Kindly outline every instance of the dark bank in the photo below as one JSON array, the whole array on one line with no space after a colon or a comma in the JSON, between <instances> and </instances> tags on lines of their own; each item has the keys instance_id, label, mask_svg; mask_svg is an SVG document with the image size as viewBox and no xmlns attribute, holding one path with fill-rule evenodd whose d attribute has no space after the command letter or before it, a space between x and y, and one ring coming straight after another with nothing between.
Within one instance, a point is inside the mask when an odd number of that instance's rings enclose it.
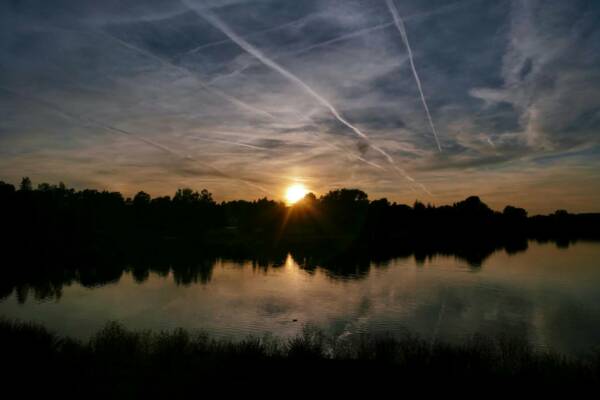
<instances>
[{"instance_id":1,"label":"dark bank","mask_svg":"<svg viewBox=\"0 0 600 400\"><path fill-rule=\"evenodd\" d=\"M116 323L109 323L86 342L56 335L38 325L0 320L0 347L4 363L12 366L11 375L37 382L49 382L46 390L68 379L72 394L85 393L119 395L144 395L192 393L200 385L214 385L221 382L241 388L266 379L274 385L290 388L302 382L301 390L316 389L325 382L330 388L335 381L354 388L365 387L377 382L386 382L406 386L420 385L432 382L457 386L457 382L468 382L471 388L508 382L514 387L518 385L534 387L541 384L545 389L565 385L594 385L600 383L600 352L592 352L579 358L569 358L550 351L535 351L524 338L499 335L493 337L474 335L457 346L438 341L432 342L408 333L401 337L363 335L350 341L328 336L315 328L305 327L301 334L285 340L271 336L251 337L236 342L214 339L205 333L188 331L181 329L158 332L128 330Z\"/></svg>"}]
</instances>

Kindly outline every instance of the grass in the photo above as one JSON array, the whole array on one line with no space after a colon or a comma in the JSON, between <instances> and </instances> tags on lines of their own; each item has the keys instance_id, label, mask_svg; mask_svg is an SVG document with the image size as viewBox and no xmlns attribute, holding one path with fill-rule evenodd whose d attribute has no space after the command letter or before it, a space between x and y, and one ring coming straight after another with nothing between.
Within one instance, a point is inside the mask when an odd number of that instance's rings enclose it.
<instances>
[{"instance_id":1,"label":"grass","mask_svg":"<svg viewBox=\"0 0 600 400\"><path fill-rule=\"evenodd\" d=\"M250 337L239 341L217 340L204 333L178 329L160 332L129 330L112 321L87 341L61 337L36 324L0 320L0 355L10 377L7 382L44 382L44 389L68 386L71 392L129 396L149 394L183 394L202 389L206 385L256 385L262 382L272 385L306 388L325 384L329 386L339 385L348 389L358 385L454 383L467 382L471 386L478 384L544 385L544 387L600 383L600 352L591 352L587 357L569 358L550 351L538 352L525 340L500 335L492 338L475 335L461 344L433 343L414 335L373 337L366 335L343 339L328 336L318 329L307 327L296 337L283 339L270 336Z\"/></svg>"}]
</instances>

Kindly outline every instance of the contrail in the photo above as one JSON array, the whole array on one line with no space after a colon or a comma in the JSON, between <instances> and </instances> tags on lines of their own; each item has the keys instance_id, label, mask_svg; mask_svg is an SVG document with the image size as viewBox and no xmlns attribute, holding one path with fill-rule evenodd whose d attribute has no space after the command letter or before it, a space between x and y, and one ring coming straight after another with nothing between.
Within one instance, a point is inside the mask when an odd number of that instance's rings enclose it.
<instances>
[{"instance_id":1,"label":"contrail","mask_svg":"<svg viewBox=\"0 0 600 400\"><path fill-rule=\"evenodd\" d=\"M328 109L337 120L345 126L353 131L357 135L364 139L368 140L368 136L359 129L344 118L333 105L319 94L307 84L295 75L264 55L263 53L233 31L216 16L205 12L200 12L192 5L188 4L189 7L195 11L215 27L220 30L234 42L244 50L250 54L267 66L278 72L285 77L296 84L319 103ZM384 156L390 163L394 163L390 155L382 149L374 145L370 144L372 148Z\"/></svg>"},{"instance_id":2,"label":"contrail","mask_svg":"<svg viewBox=\"0 0 600 400\"><path fill-rule=\"evenodd\" d=\"M168 64L168 65L183 71L186 75L190 75L189 71L158 56L142 49L105 32L97 32L102 35L106 36L118 42L124 46L130 49L145 55L158 61L163 64ZM261 110L259 110L225 94L211 87L193 75L203 88L216 93L235 103L245 107L251 107L252 110L265 114L274 120L276 117L269 113ZM389 161L393 163L393 161L387 153L381 149L373 145L370 146L385 156ZM369 165L379 167L375 164L355 155L348 153L353 157ZM253 147L253 146L240 143L222 141L225 143L248 147ZM356 128L352 128L364 138L367 139L366 135L365 135ZM335 113L339 118L341 118L335 109L327 102L323 99ZM300 82L310 90L313 90L298 78L294 76L296 80ZM345 126L352 126L346 121ZM317 97L322 98L313 92Z\"/></svg>"},{"instance_id":3,"label":"contrail","mask_svg":"<svg viewBox=\"0 0 600 400\"><path fill-rule=\"evenodd\" d=\"M393 21L383 24L377 25L359 30L351 33L335 37L331 39L317 43L298 49L285 52L275 56L274 59L278 59L302 54L318 48L323 47L352 38L361 36L367 33L394 25ZM229 73L218 76L212 79L209 84L215 83L216 81L238 75L247 69L261 64L255 63L249 63ZM226 42L231 42L231 40L226 40Z\"/></svg>"},{"instance_id":4,"label":"contrail","mask_svg":"<svg viewBox=\"0 0 600 400\"><path fill-rule=\"evenodd\" d=\"M254 66L258 65L259 64L249 63L245 65L232 71L227 73L223 73L212 78L206 82L209 85L213 85L222 80L226 80L235 76L239 75L247 69Z\"/></svg>"},{"instance_id":5,"label":"contrail","mask_svg":"<svg viewBox=\"0 0 600 400\"><path fill-rule=\"evenodd\" d=\"M298 77L264 55L263 53L234 32L230 28L214 15L201 14L203 17L221 31L244 50L255 57L265 65L273 69L296 84L322 105L328 109L341 123L352 130L361 137L366 139L368 137L362 131L343 118L334 106Z\"/></svg>"},{"instance_id":6,"label":"contrail","mask_svg":"<svg viewBox=\"0 0 600 400\"><path fill-rule=\"evenodd\" d=\"M433 197L433 195L423 184L419 183L413 178L402 168L398 167L394 161L391 157L386 155L387 161L391 164L392 170L398 173L402 177L409 181L409 184L410 189L416 192L414 188L410 185L416 185L421 188L424 192ZM355 154L342 146L338 146L331 142L325 141L324 143L329 147L339 150L351 158L356 159L374 168L385 171L389 171L388 169L368 160L361 156ZM315 124L320 133L313 132L315 136L320 138L320 134L323 133L319 127ZM305 121L314 122L306 117L300 116L300 119ZM374 148L373 144L369 144L370 147Z\"/></svg>"},{"instance_id":7,"label":"contrail","mask_svg":"<svg viewBox=\"0 0 600 400\"><path fill-rule=\"evenodd\" d=\"M386 169L377 164L369 161L363 157L357 155L351 154L351 157L353 157L362 162L368 165L381 170L385 170Z\"/></svg>"},{"instance_id":8,"label":"contrail","mask_svg":"<svg viewBox=\"0 0 600 400\"><path fill-rule=\"evenodd\" d=\"M271 149L254 145L250 145L250 144L232 141L223 140L207 138L197 137L193 137L194 140L200 140L205 141L225 144L230 145L243 147L256 150L267 151L271 150Z\"/></svg>"},{"instance_id":9,"label":"contrail","mask_svg":"<svg viewBox=\"0 0 600 400\"><path fill-rule=\"evenodd\" d=\"M295 50L282 54L284 56L293 55L306 52L310 50L363 35L377 30L381 30L396 24L393 22L386 22L335 37L306 47L301 49ZM450 4L445 5L433 10L425 12L413 14L405 17L405 20L420 19L448 12L464 6L469 3L477 2L482 0L460 0ZM251 37L292 26L296 25L309 19L314 17L314 15L309 15L280 25L251 33L245 37ZM206 48L222 45L231 42L228 40L219 40L198 46L184 53L184 55L197 53L199 51Z\"/></svg>"},{"instance_id":10,"label":"contrail","mask_svg":"<svg viewBox=\"0 0 600 400\"><path fill-rule=\"evenodd\" d=\"M420 183L417 183L418 186L426 193L430 196L433 197L435 197L435 195L426 188L424 184Z\"/></svg>"},{"instance_id":11,"label":"contrail","mask_svg":"<svg viewBox=\"0 0 600 400\"><path fill-rule=\"evenodd\" d=\"M0 90L6 91L14 96L19 97L31 102L39 104L69 119L78 121L85 124L91 124L112 132L132 137L150 146L163 151L177 157L184 159L188 159L191 157L184 156L164 145L142 137L134 133L104 123L88 117L75 114L65 110L53 103L32 96L26 95L4 87L0 87ZM215 168L202 163L204 165L215 171L218 175L225 176L226 174Z\"/></svg>"},{"instance_id":12,"label":"contrail","mask_svg":"<svg viewBox=\"0 0 600 400\"><path fill-rule=\"evenodd\" d=\"M392 171L398 173L399 176L405 179L409 182L409 187L413 192L417 193L412 185L416 185L418 187L431 197L435 196L428 190L424 184L418 182L413 178L402 168L397 166L393 159L390 156L387 160L391 165ZM358 160L374 168L385 171L389 171L388 169L366 159L346 149L342 146L338 146L334 144L329 142L325 142L326 145L335 149L341 151L350 157ZM319 133L314 133L316 137L320 137Z\"/></svg>"},{"instance_id":13,"label":"contrail","mask_svg":"<svg viewBox=\"0 0 600 400\"><path fill-rule=\"evenodd\" d=\"M324 133L319 129L319 133L308 131L311 133L322 141L326 146L342 152L350 158L358 160L374 168L381 170L386 170L385 168L360 156L341 146L335 144L330 141L325 140L321 137L320 133ZM199 137L192 137L193 140L199 140L225 144L244 147L246 148L264 151L270 151L271 149L264 147L233 141L218 139L207 138ZM313 122L305 117L299 116L301 120L309 122Z\"/></svg>"},{"instance_id":14,"label":"contrail","mask_svg":"<svg viewBox=\"0 0 600 400\"><path fill-rule=\"evenodd\" d=\"M157 61L161 64L177 70L181 72L186 76L190 77L196 81L203 89L224 99L242 108L267 117L270 119L275 119L275 116L266 111L257 108L223 92L207 84L188 69L180 66L151 52L147 51L104 31L93 30L93 32L109 38L134 51L144 55Z\"/></svg>"},{"instance_id":15,"label":"contrail","mask_svg":"<svg viewBox=\"0 0 600 400\"><path fill-rule=\"evenodd\" d=\"M351 130L360 137L366 140L369 146L385 157L388 162L393 166L396 171L400 172L402 176L414 184L415 180L411 177L402 169L397 167L395 161L386 151L370 142L369 137L358 128L345 119L334 106L298 77L267 57L259 50L233 31L215 15L199 11L192 5L186 3L189 7L215 27L220 30L235 43L247 52L256 58L261 62L279 73L296 84L319 103L328 109L336 119ZM358 159L362 161L368 161L360 156ZM366 163L370 165L375 166L369 162Z\"/></svg>"},{"instance_id":16,"label":"contrail","mask_svg":"<svg viewBox=\"0 0 600 400\"><path fill-rule=\"evenodd\" d=\"M385 168L375 163L368 160L363 157L356 154L346 149L342 146L340 146L328 141L324 141L325 145L327 146L343 152L349 157L360 161L374 168L381 170L386 170ZM316 134L314 134L318 137L320 135Z\"/></svg>"},{"instance_id":17,"label":"contrail","mask_svg":"<svg viewBox=\"0 0 600 400\"><path fill-rule=\"evenodd\" d=\"M387 22L360 29L359 30L342 35L299 49L284 53L276 57L277 58L300 54L322 47L364 35L375 31L382 30L395 25L397 23L395 22ZM414 14L407 17L407 20L417 19L445 13L456 8L464 6L465 3L469 3L482 0L470 0L466 1L461 1L440 7L432 11Z\"/></svg>"},{"instance_id":18,"label":"contrail","mask_svg":"<svg viewBox=\"0 0 600 400\"><path fill-rule=\"evenodd\" d=\"M89 117L81 116L67 111L58 106L53 103L34 97L20 93L16 91L0 86L0 89L14 96L22 98L30 102L36 103L54 111L67 118L86 124L92 124L109 131L134 138L150 146L160 150L178 158L185 160L190 160L200 164L206 168L212 171L213 175L239 181L249 186L257 188L266 193L273 194L272 192L261 186L242 178L237 178L232 176L209 164L197 160L189 156L184 156L164 145L142 137L134 133L96 120Z\"/></svg>"},{"instance_id":19,"label":"contrail","mask_svg":"<svg viewBox=\"0 0 600 400\"><path fill-rule=\"evenodd\" d=\"M393 1L394 0L386 0L386 3L393 17L395 25L400 33L407 50L412 71L419 90L421 100L423 105L432 131L439 151L441 152L442 150L434 123L429 110L422 88L421 82L414 63L412 51L410 45L404 23Z\"/></svg>"},{"instance_id":20,"label":"contrail","mask_svg":"<svg viewBox=\"0 0 600 400\"><path fill-rule=\"evenodd\" d=\"M175 63L169 60L159 56L151 52L138 47L107 32L106 31L94 29L90 30L77 30L53 27L54 30L61 31L82 33L91 33L105 37L120 44L125 47L133 51L158 61L161 65L178 70L187 77L191 78L197 82L203 89L236 105L239 107L271 119L276 119L276 117L267 111L257 108L234 97L229 95L218 89L213 87L205 82L190 70Z\"/></svg>"},{"instance_id":21,"label":"contrail","mask_svg":"<svg viewBox=\"0 0 600 400\"><path fill-rule=\"evenodd\" d=\"M184 0L184 3L192 10L222 32L232 41L245 51L260 61L260 62L274 70L296 84L319 103L328 109L337 120L360 137L366 140L369 146L385 157L388 162L393 166L396 171L400 172L402 176L414 184L415 180L411 177L402 169L397 167L395 162L391 156L383 149L371 143L368 136L357 127L344 118L333 105L298 77L280 65L263 54L262 52L236 33L226 24L211 12L203 12L199 10L193 5ZM377 164L373 164L361 157L352 156L372 166L380 167ZM420 185L429 194L431 193L425 189L424 185Z\"/></svg>"},{"instance_id":22,"label":"contrail","mask_svg":"<svg viewBox=\"0 0 600 400\"><path fill-rule=\"evenodd\" d=\"M214 26L225 34L228 38L254 57L267 66L278 72L299 86L311 96L328 109L337 120L357 134L357 135L366 140L369 146L386 158L393 168L412 184L416 184L415 180L401 168L397 167L395 162L391 156L384 150L370 142L369 137L358 128L345 119L334 106L298 77L267 57L259 50L230 29L226 24L213 14L203 13L200 12L192 6L188 4L188 6ZM170 62L158 56L104 32L99 32L117 41L127 47L155 59L160 62L171 66L183 71L187 76L191 73L186 69ZM266 113L270 118L276 119L273 115L248 105L219 91L210 87L194 75L190 75L194 78L200 83L202 87L210 91L216 91L217 94L243 106L251 107L255 111ZM373 167L381 169L379 165L370 162L362 157L346 152L346 154ZM421 184L417 185L428 194L432 194ZM266 190L259 187L262 191Z\"/></svg>"},{"instance_id":23,"label":"contrail","mask_svg":"<svg viewBox=\"0 0 600 400\"><path fill-rule=\"evenodd\" d=\"M403 170L397 167L392 157L386 152L369 141L368 136L342 117L332 104L327 101L299 78L265 56L257 49L234 33L221 21L215 16L210 16L217 21L207 20L211 23L218 22L215 26L233 41L264 64L272 68L297 84L306 91L321 104L328 108L335 117L344 125L354 131L357 135L366 140L369 146L384 156L389 163L405 178L414 185L416 181ZM241 106L266 115L275 120L274 116L264 111L255 108L209 86L186 69L172 62L103 31L94 30L93 32L109 38L134 51L156 60L160 63L177 69L196 80L203 88ZM140 137L132 133L94 121L89 121L106 129L123 134L130 135L147 144L177 156L183 157L167 147ZM224 177L240 181L248 185L258 188L266 193L270 193L267 189L239 178L234 178L207 164L206 167L214 170ZM348 155L372 167L385 170L384 168L350 152L338 147ZM208 18L195 10L201 17ZM192 159L189 156L183 158ZM431 192L424 190L429 194Z\"/></svg>"},{"instance_id":24,"label":"contrail","mask_svg":"<svg viewBox=\"0 0 600 400\"><path fill-rule=\"evenodd\" d=\"M262 52L232 30L214 14L200 11L186 1L184 3L216 28L223 32L227 37L241 48L264 64L282 75L296 84L319 103L328 109L335 118L344 125L369 143L369 146L384 156L389 163L394 167L394 170L398 172L413 185L417 182L410 176L401 168L397 167L395 162L391 156L384 150L370 142L369 137L358 128L344 118L333 105L298 77L280 65L263 54ZM380 167L376 164L374 165L361 157L356 158L372 166ZM417 185L431 196L431 193L421 184ZM434 128L434 134L437 143L437 135ZM438 141L438 147L441 152L441 148ZM426 106L427 114L430 115Z\"/></svg>"},{"instance_id":25,"label":"contrail","mask_svg":"<svg viewBox=\"0 0 600 400\"><path fill-rule=\"evenodd\" d=\"M273 57L276 60L281 58L293 56L301 54L323 47L367 34L375 31L382 30L395 25L395 21L383 23L360 29L356 31L345 34L295 50L287 51ZM429 17L434 15L443 14L456 9L463 7L467 4L482 0L459 0L458 2L443 6L431 11L410 15L404 18L404 20L420 19ZM250 63L227 74L219 75L207 83L212 84L219 80L228 78L239 74L249 68L256 66L258 64ZM200 49L227 43L230 43L230 40L223 40L200 46L188 52L190 53ZM264 30L256 33L263 33L281 28L287 25L293 25L303 18L277 27ZM251 33L249 36L255 35Z\"/></svg>"},{"instance_id":26,"label":"contrail","mask_svg":"<svg viewBox=\"0 0 600 400\"><path fill-rule=\"evenodd\" d=\"M262 110L256 109L230 96L211 87L195 76L190 71L141 48L103 31L92 30L93 33L106 37L135 52L142 54L159 62L160 64L180 70L185 76L190 76L198 82L201 86L209 91L217 94L245 108L251 107L253 111L265 114L271 118L275 119L275 116ZM92 120L88 118L86 122L94 124L103 128L103 129L135 137L138 140L158 149L162 150L180 158L190 159L190 157L183 156L177 153L165 146L121 129L106 125L98 121ZM31 101L35 101L50 108L64 116L84 122L85 117L72 115L59 108L40 99L27 98ZM236 180L240 180L247 185L258 188L262 191L271 194L267 189L239 178L232 177L222 172L207 164L203 164L208 168L213 170L223 177ZM332 146L346 153L349 157L354 158L372 167L380 169L385 169L380 166L350 152L340 147ZM242 143L222 140L211 140L215 142L221 142L225 144L241 146L261 150L270 150L268 149ZM210 139L196 138L197 139L210 141ZM387 160L391 159L386 153ZM307 119L301 117L302 121ZM9 90L6 91L17 94ZM376 148L374 145L370 147ZM376 149L381 152L378 148ZM56 28L62 30L64 29Z\"/></svg>"},{"instance_id":27,"label":"contrail","mask_svg":"<svg viewBox=\"0 0 600 400\"><path fill-rule=\"evenodd\" d=\"M394 25L394 22L388 22L358 30L347 34L342 35L299 49L291 51L287 53L282 54L281 57L300 54L310 51L314 49L330 45L338 42L347 40L352 38L359 37L366 34L377 30L381 30Z\"/></svg>"},{"instance_id":28,"label":"contrail","mask_svg":"<svg viewBox=\"0 0 600 400\"><path fill-rule=\"evenodd\" d=\"M284 29L289 26L294 26L304 22L305 21L315 17L316 15L310 14L285 23L280 25L257 31L249 34L248 37L256 36L277 30ZM184 56L190 54L194 54L206 48L217 46L231 42L230 40L226 39L203 44L196 47L184 53ZM320 14L319 12L315 14Z\"/></svg>"}]
</instances>

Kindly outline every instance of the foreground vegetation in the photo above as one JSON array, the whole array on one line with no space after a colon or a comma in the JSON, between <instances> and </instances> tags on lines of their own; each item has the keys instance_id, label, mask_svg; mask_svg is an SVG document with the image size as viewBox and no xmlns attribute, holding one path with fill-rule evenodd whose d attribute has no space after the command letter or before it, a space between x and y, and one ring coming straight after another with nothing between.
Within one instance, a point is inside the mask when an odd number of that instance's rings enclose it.
<instances>
[{"instance_id":1,"label":"foreground vegetation","mask_svg":"<svg viewBox=\"0 0 600 400\"><path fill-rule=\"evenodd\" d=\"M57 336L39 325L0 320L0 352L4 364L10 366L12 377L62 386L68 381L70 389L123 394L195 392L218 382L299 386L340 385L348 388L379 383L409 384L424 383L464 383L468 385L499 383L537 385L600 384L600 351L586 357L571 359L552 352L536 351L525 339L505 336L490 337L474 336L458 345L430 341L413 335L374 337L362 335L342 339L328 336L316 329L306 327L298 336L285 340L268 336L248 338L237 342L213 339L203 333L193 333L180 329L165 332L131 331L116 323L109 323L86 342Z\"/></svg>"}]
</instances>

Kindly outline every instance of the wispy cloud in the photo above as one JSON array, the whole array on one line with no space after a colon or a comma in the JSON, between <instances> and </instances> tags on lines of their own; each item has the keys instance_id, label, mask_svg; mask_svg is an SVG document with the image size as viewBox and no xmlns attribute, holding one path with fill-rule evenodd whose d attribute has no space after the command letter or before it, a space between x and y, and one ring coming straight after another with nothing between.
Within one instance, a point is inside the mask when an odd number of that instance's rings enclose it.
<instances>
[{"instance_id":1,"label":"wispy cloud","mask_svg":"<svg viewBox=\"0 0 600 400\"><path fill-rule=\"evenodd\" d=\"M276 71L294 83L313 98L319 103L330 111L333 116L341 123L352 131L361 138L366 140L373 149L384 156L389 163L395 166L396 163L390 154L378 146L371 143L368 136L364 133L355 125L351 123L344 117L341 114L334 105L326 99L314 89L301 79L274 61L267 57L258 49L237 34L226 24L215 15L207 12L200 14L223 33L244 50L255 57L268 67ZM415 180L407 174L404 169L395 167L394 170L400 172L401 176L408 179L411 183ZM356 158L362 161L367 161L360 157Z\"/></svg>"},{"instance_id":2,"label":"wispy cloud","mask_svg":"<svg viewBox=\"0 0 600 400\"><path fill-rule=\"evenodd\" d=\"M394 201L412 203L418 196L437 203L452 202L476 193L498 208L509 202L541 211L553 206L591 212L600 201L600 135L600 95L599 6L589 1L444 0L431 3L414 0L359 1L315 0L282 3L278 0L214 0L101 2L97 3L35 0L24 2L0 2L0 85L14 92L0 91L0 179L16 183L24 173L37 180L63 180L67 183L122 190L129 194L141 189L157 194L170 194L179 186L207 187L218 199L279 197L288 183L298 178L319 194L333 187L357 186L374 197L384 196Z\"/></svg>"}]
</instances>

